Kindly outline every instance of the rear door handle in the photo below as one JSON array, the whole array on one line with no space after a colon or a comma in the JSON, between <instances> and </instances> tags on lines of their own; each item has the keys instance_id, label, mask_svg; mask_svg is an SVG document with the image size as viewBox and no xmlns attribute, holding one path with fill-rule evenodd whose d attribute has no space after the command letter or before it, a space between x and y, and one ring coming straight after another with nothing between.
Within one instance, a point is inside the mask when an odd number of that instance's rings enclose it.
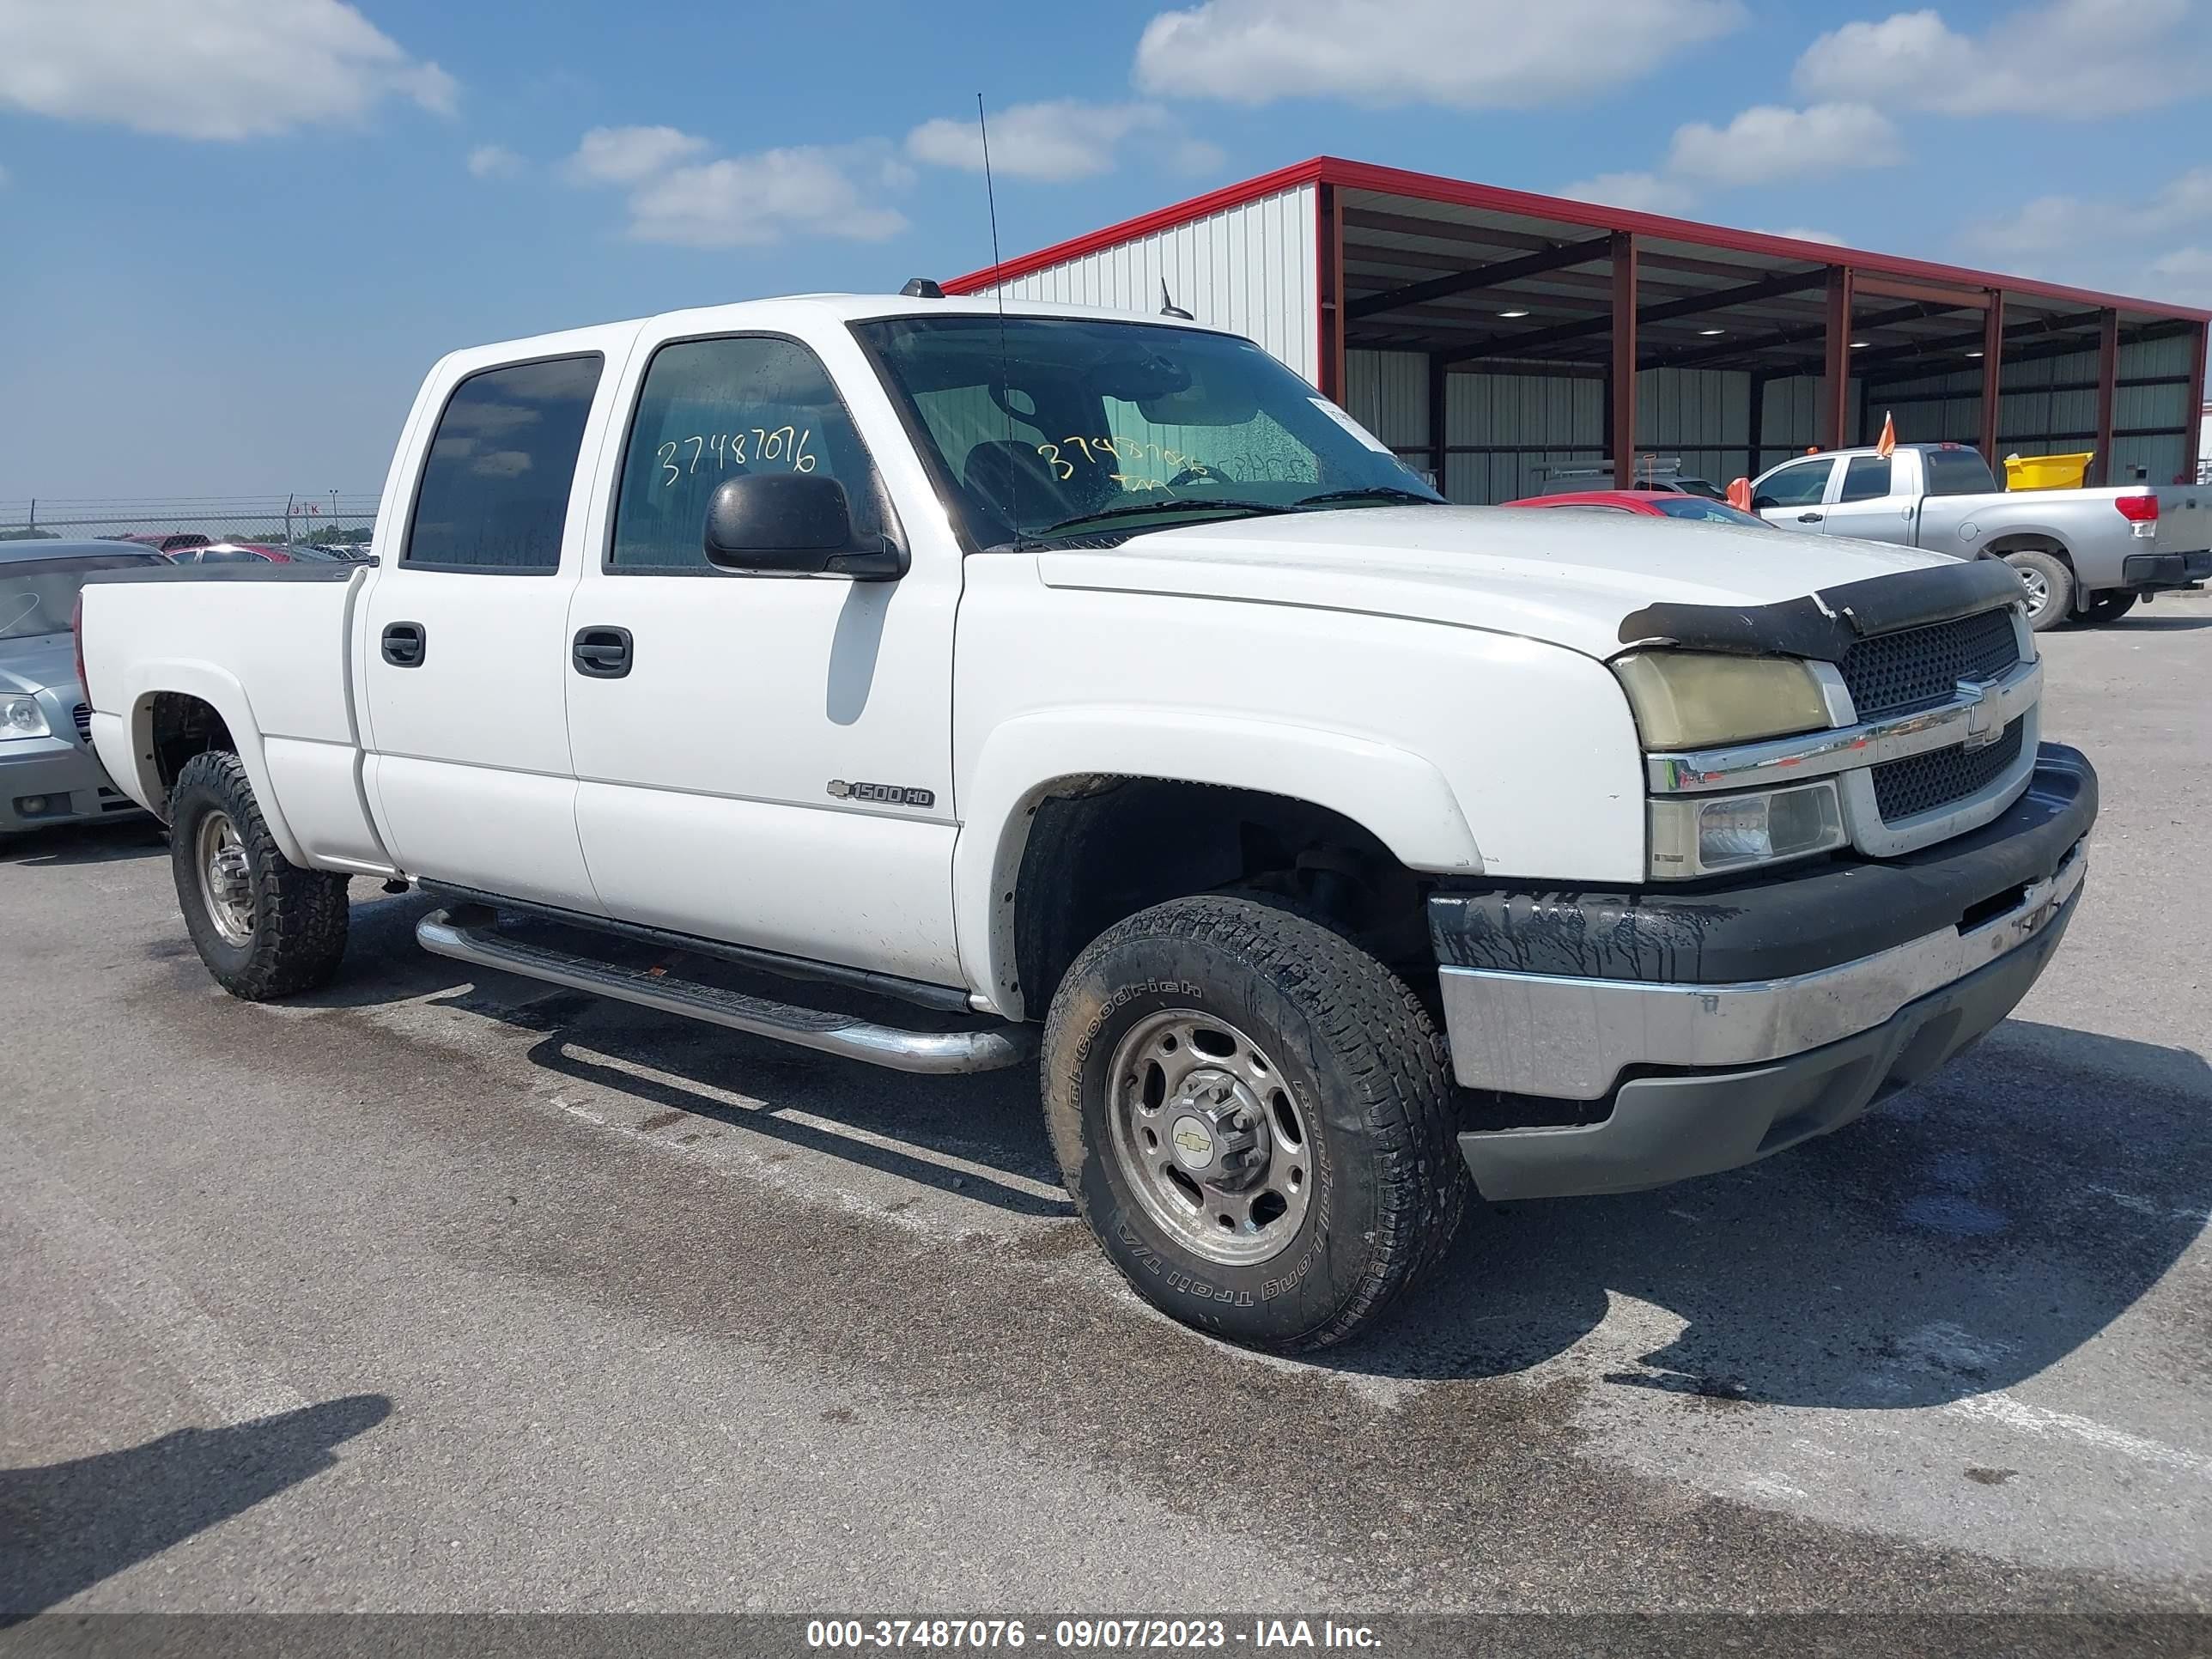
<instances>
[{"instance_id":1,"label":"rear door handle","mask_svg":"<svg viewBox=\"0 0 2212 1659\"><path fill-rule=\"evenodd\" d=\"M1803 512L1797 516L1797 521L1801 523L1818 523L1823 520L1824 515L1819 512Z\"/></svg>"},{"instance_id":2,"label":"rear door handle","mask_svg":"<svg viewBox=\"0 0 2212 1659\"><path fill-rule=\"evenodd\" d=\"M396 667L409 668L422 665L427 653L427 635L422 624L398 621L386 626L381 634L381 653L384 661Z\"/></svg>"},{"instance_id":3,"label":"rear door handle","mask_svg":"<svg viewBox=\"0 0 2212 1659\"><path fill-rule=\"evenodd\" d=\"M604 678L625 678L631 667L633 636L627 629L596 625L580 629L574 637L571 659L577 672L587 677Z\"/></svg>"}]
</instances>

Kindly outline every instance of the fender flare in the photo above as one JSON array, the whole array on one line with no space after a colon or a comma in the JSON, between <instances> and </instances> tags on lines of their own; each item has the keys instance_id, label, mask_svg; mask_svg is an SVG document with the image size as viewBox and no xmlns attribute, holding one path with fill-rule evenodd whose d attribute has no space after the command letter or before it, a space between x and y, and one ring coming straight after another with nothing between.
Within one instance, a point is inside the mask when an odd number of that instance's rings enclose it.
<instances>
[{"instance_id":1,"label":"fender flare","mask_svg":"<svg viewBox=\"0 0 2212 1659\"><path fill-rule=\"evenodd\" d=\"M151 728L153 703L156 695L167 693L195 697L212 707L223 721L253 788L256 801L278 848L292 863L306 867L311 863L289 824L270 776L262 736L245 687L232 673L211 663L196 659L157 659L131 664L127 675L128 729L140 799L159 813L164 793L153 748Z\"/></svg>"},{"instance_id":2,"label":"fender flare","mask_svg":"<svg viewBox=\"0 0 2212 1659\"><path fill-rule=\"evenodd\" d=\"M1410 869L1476 875L1484 868L1477 842L1449 781L1432 763L1407 749L1337 732L1236 716L1137 707L1089 707L1040 712L1008 720L988 733L961 787L962 827L955 847L952 894L959 957L966 979L994 1011L1011 1018L1024 1018L1024 995L1017 982L1013 923L1016 883L1036 805L1059 784L1086 776L1115 775L1224 786L1287 797L1333 811L1365 829Z\"/></svg>"}]
</instances>

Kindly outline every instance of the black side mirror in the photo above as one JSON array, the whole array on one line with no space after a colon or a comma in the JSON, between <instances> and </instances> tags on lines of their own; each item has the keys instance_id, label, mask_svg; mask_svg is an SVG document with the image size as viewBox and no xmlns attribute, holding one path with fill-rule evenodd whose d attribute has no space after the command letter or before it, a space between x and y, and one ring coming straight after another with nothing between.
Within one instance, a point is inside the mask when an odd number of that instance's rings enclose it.
<instances>
[{"instance_id":1,"label":"black side mirror","mask_svg":"<svg viewBox=\"0 0 2212 1659\"><path fill-rule=\"evenodd\" d=\"M1760 494L1753 496L1752 500L1752 507L1754 511L1775 508L1778 504L1771 495Z\"/></svg>"},{"instance_id":2,"label":"black side mirror","mask_svg":"<svg viewBox=\"0 0 2212 1659\"><path fill-rule=\"evenodd\" d=\"M855 529L846 490L837 480L821 474L781 472L744 475L722 481L709 500L702 545L708 562L726 569L783 574L841 574L857 580L896 580L908 568L907 552L887 537L861 538Z\"/></svg>"}]
</instances>

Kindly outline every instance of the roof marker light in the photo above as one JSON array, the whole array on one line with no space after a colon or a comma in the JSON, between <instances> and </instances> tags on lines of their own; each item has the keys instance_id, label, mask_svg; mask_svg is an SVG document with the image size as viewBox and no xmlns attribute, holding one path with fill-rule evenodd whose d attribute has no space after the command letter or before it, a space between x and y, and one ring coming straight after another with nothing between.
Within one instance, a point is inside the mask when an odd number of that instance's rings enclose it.
<instances>
[{"instance_id":1,"label":"roof marker light","mask_svg":"<svg viewBox=\"0 0 2212 1659\"><path fill-rule=\"evenodd\" d=\"M1516 319L1525 318L1530 314L1527 308L1515 308L1500 311L1498 314L1503 319Z\"/></svg>"},{"instance_id":2,"label":"roof marker light","mask_svg":"<svg viewBox=\"0 0 2212 1659\"><path fill-rule=\"evenodd\" d=\"M1711 327L1697 331L1700 337L1711 337L1721 336L1726 333L1726 329L1717 327Z\"/></svg>"}]
</instances>

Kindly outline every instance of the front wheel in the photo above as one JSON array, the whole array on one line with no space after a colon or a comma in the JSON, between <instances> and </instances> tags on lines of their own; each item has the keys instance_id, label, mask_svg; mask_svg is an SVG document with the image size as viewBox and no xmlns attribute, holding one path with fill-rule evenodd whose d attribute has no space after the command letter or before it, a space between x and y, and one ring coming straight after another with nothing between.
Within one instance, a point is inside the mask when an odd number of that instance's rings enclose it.
<instances>
[{"instance_id":1,"label":"front wheel","mask_svg":"<svg viewBox=\"0 0 2212 1659\"><path fill-rule=\"evenodd\" d=\"M1141 1296L1176 1319L1234 1340L1284 1351L1317 1348L1344 1340L1376 1319L1450 1241L1472 1186L1455 1146L1453 1097L1443 1042L1417 995L1382 964L1328 927L1253 898L1206 896L1163 903L1120 922L1079 954L1054 996L1045 1032L1042 1077L1048 1128L1069 1188L1109 1259Z\"/></svg>"},{"instance_id":2,"label":"front wheel","mask_svg":"<svg viewBox=\"0 0 2212 1659\"><path fill-rule=\"evenodd\" d=\"M2027 617L2033 632L2045 632L2064 623L2071 613L2075 588L2074 574L2063 560L2047 551L2031 548L2003 556L2021 580L2027 600Z\"/></svg>"},{"instance_id":3,"label":"front wheel","mask_svg":"<svg viewBox=\"0 0 2212 1659\"><path fill-rule=\"evenodd\" d=\"M169 798L173 877L186 929L210 974L232 994L248 1000L270 1000L319 988L333 977L343 953L348 931L348 878L295 866L279 850L256 800L242 763L234 753L208 750L194 757L181 769Z\"/></svg>"},{"instance_id":4,"label":"front wheel","mask_svg":"<svg viewBox=\"0 0 2212 1659\"><path fill-rule=\"evenodd\" d=\"M2139 600L2141 595L2132 591L2115 590L2098 594L2081 612L2081 619L2088 623L2100 625L2115 622L2130 612Z\"/></svg>"}]
</instances>

